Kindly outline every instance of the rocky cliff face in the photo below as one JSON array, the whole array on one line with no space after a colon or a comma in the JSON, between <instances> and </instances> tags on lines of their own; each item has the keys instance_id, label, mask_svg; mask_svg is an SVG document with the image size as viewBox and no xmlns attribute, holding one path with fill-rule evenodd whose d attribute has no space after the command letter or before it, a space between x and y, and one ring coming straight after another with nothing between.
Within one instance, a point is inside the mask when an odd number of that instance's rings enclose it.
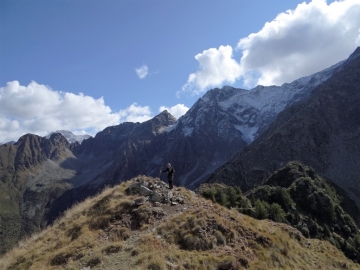
<instances>
[{"instance_id":1,"label":"rocky cliff face","mask_svg":"<svg viewBox=\"0 0 360 270\"><path fill-rule=\"evenodd\" d=\"M293 105L284 110L261 136L250 145L243 149L226 164L213 173L209 179L210 182L223 182L239 185L245 190L264 182L274 170L278 169L291 160L297 160L312 167L322 175L328 178L347 191L350 196L360 205L360 164L359 160L360 152L360 109L358 105L360 101L360 49L358 48L345 64L329 79L314 89L308 100Z\"/></svg>"},{"instance_id":2,"label":"rocky cliff face","mask_svg":"<svg viewBox=\"0 0 360 270\"><path fill-rule=\"evenodd\" d=\"M59 134L53 134L49 140L35 135L28 134L21 137L15 145L9 144L5 144L0 147L0 174L1 178L0 185L0 253L2 253L12 246L22 237L39 229L40 226L46 224L44 215L47 203L51 200L51 194L57 191L55 189L66 189L66 187L58 182L61 178L61 183L66 178L66 174L62 173L58 176L52 168L57 168L62 161L71 155L71 153L68 148L69 144L65 138ZM44 178L47 173L48 176Z\"/></svg>"}]
</instances>

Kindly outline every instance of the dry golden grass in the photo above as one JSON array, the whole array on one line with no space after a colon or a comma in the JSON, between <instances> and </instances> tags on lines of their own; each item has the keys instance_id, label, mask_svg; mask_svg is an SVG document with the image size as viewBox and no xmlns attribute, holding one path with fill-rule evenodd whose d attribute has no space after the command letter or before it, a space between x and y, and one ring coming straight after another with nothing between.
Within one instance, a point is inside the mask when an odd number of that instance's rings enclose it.
<instances>
[{"instance_id":1,"label":"dry golden grass","mask_svg":"<svg viewBox=\"0 0 360 270\"><path fill-rule=\"evenodd\" d=\"M149 202L136 207L134 202L140 199L137 195L127 196L124 190L134 182L137 178L112 188L107 188L101 193L71 208L49 228L20 242L18 247L5 254L0 260L0 269L81 269L89 265L93 269L231 269L300 269L360 269L359 265L350 261L329 242L305 239L298 231L287 225L268 221L260 221L240 214L235 210L230 210L199 197L192 192L181 187L177 192L186 200L185 204L172 207L165 204L160 206L167 213L160 218L155 218L153 205ZM140 177L153 182L157 180L150 178Z\"/></svg>"}]
</instances>

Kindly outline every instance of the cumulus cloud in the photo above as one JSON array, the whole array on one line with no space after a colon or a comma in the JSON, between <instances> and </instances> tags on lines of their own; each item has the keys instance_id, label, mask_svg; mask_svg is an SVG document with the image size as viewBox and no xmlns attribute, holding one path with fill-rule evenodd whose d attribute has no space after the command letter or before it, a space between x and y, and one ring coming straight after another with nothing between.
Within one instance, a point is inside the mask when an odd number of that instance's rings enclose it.
<instances>
[{"instance_id":1,"label":"cumulus cloud","mask_svg":"<svg viewBox=\"0 0 360 270\"><path fill-rule=\"evenodd\" d=\"M120 110L119 115L120 113L120 115L124 121L129 122L143 122L150 119L151 117L151 111L148 105L143 107L137 105L137 103L134 103L124 110Z\"/></svg>"},{"instance_id":2,"label":"cumulus cloud","mask_svg":"<svg viewBox=\"0 0 360 270\"><path fill-rule=\"evenodd\" d=\"M220 46L219 49L211 48L200 53L195 56L195 58L199 63L200 69L194 73L190 74L188 78L187 82L182 88L182 92L191 92L198 94L204 91L209 87L214 87L220 85L225 82L234 83L236 79L240 77L242 68L241 70L240 64L236 62L233 58L233 50L231 46ZM178 92L179 95L181 92Z\"/></svg>"},{"instance_id":3,"label":"cumulus cloud","mask_svg":"<svg viewBox=\"0 0 360 270\"><path fill-rule=\"evenodd\" d=\"M188 107L187 107L183 104L177 104L171 107L162 106L159 108L159 112L166 110L172 115L176 118L178 119L179 118L186 113L189 109Z\"/></svg>"},{"instance_id":4,"label":"cumulus cloud","mask_svg":"<svg viewBox=\"0 0 360 270\"><path fill-rule=\"evenodd\" d=\"M326 0L313 0L312 2L299 4L295 10L289 10L280 14L271 23L266 23L260 31L240 40L237 47L243 51L243 56L240 62L245 71L256 71L260 75L257 79L257 84L268 85L278 85L286 82L290 82L300 77L314 73L330 66L346 58L360 43L360 0L336 1L327 5ZM245 72L244 76L247 84L251 85L254 78L252 75Z\"/></svg>"},{"instance_id":5,"label":"cumulus cloud","mask_svg":"<svg viewBox=\"0 0 360 270\"><path fill-rule=\"evenodd\" d=\"M224 49L223 45L217 50L212 48L194 57L199 61L200 69L191 75L182 90L187 90L197 94L215 86L219 86L225 83L232 83L241 77L244 81L245 86L252 87L257 84L268 85L280 85L285 82L290 82L301 77L306 76L326 68L348 57L351 52L360 44L360 0L335 1L329 4L324 0L314 0L308 3L299 4L295 9L280 13L272 22L267 22L259 32L251 34L247 37L241 38L237 45L236 49L242 51L242 56L239 62L233 59L231 46L225 46L227 53L221 53ZM217 63L211 59L217 59L216 55L224 55L218 67L213 66ZM227 72L218 72L224 67Z\"/></svg>"},{"instance_id":6,"label":"cumulus cloud","mask_svg":"<svg viewBox=\"0 0 360 270\"><path fill-rule=\"evenodd\" d=\"M18 81L7 82L5 87L0 87L0 142L5 142L18 139L21 136L27 133L37 134L43 136L55 130L68 130L83 133L84 130L89 133L95 133L103 129L108 126L116 125L124 121L141 122L147 120L151 117L151 112L148 106L141 107L135 103L131 105L127 108L118 112L113 112L108 105L106 106L103 98L95 99L82 93L76 94L51 90L49 86L42 85L33 81L27 86L20 85Z\"/></svg>"},{"instance_id":7,"label":"cumulus cloud","mask_svg":"<svg viewBox=\"0 0 360 270\"><path fill-rule=\"evenodd\" d=\"M140 79L144 79L148 74L148 67L145 65L141 66L140 68L136 68L135 70L137 74Z\"/></svg>"}]
</instances>

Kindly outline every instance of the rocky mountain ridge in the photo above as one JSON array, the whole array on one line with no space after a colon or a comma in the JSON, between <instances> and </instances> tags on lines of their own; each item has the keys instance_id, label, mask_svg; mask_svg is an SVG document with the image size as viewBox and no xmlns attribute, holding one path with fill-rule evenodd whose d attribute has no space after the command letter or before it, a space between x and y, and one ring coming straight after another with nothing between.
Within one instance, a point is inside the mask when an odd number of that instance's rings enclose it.
<instances>
[{"instance_id":1,"label":"rocky mountain ridge","mask_svg":"<svg viewBox=\"0 0 360 270\"><path fill-rule=\"evenodd\" d=\"M212 174L208 181L213 182L222 182L234 185L239 185L244 191L264 182L273 171L277 170L292 160L298 160L304 164L312 167L320 174L344 189L355 202L360 206L360 184L359 180L360 170L359 158L360 154L360 112L358 104L360 103L360 48L358 48L344 65L331 77L325 82L314 89L310 95L309 99L289 107L280 113L274 122L250 145L244 148L229 161Z\"/></svg>"},{"instance_id":2,"label":"rocky mountain ridge","mask_svg":"<svg viewBox=\"0 0 360 270\"><path fill-rule=\"evenodd\" d=\"M291 83L285 83L281 86L258 86L250 90L238 89L228 86L219 89L217 88L209 91L200 99L195 104L186 115L178 120L184 124L182 128L185 136L190 136L195 129L199 128L204 118L215 115L215 111L219 114L220 112L226 115L222 121L216 121L218 125L218 130L222 130L226 135L226 129L234 128L242 134L244 140L249 144L260 135L282 110L291 105L307 97L314 88L325 81L333 75L346 61L342 61L320 72L296 80ZM196 117L193 116L196 111Z\"/></svg>"}]
</instances>

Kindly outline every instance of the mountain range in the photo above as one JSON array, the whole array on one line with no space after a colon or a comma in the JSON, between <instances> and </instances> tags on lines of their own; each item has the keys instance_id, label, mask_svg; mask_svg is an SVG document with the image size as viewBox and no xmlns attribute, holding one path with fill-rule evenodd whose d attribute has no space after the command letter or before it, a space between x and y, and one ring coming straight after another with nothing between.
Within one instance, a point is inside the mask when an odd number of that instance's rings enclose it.
<instances>
[{"instance_id":1,"label":"mountain range","mask_svg":"<svg viewBox=\"0 0 360 270\"><path fill-rule=\"evenodd\" d=\"M318 172L345 190L350 197L360 206L360 107L356 104L360 104L360 49L358 48L347 61L342 64L330 78L312 91L308 99L299 102L283 110L276 119L252 144L242 149L229 161L214 172L207 181L214 182L221 182L239 185L244 191L264 182L273 171L277 170L293 159L313 167Z\"/></svg>"},{"instance_id":2,"label":"mountain range","mask_svg":"<svg viewBox=\"0 0 360 270\"><path fill-rule=\"evenodd\" d=\"M61 133L55 133L46 138L30 134L24 135L14 144L0 145L0 244L0 253L5 252L21 238L50 224L64 211L77 202L97 193L106 186L112 186L139 175L159 176L159 168L170 161L176 169L175 184L192 188L199 186L203 182L220 182L239 186L245 191L263 183L271 173L285 165L288 161L297 160L316 169L319 174L328 178L346 191L359 204L360 185L359 181L359 129L359 75L359 47L348 59L320 72L281 86L259 86L249 91L230 87L210 90L192 106L188 112L177 120L166 111L143 123L126 123L106 128L95 136L78 143L71 143Z\"/></svg>"}]
</instances>

